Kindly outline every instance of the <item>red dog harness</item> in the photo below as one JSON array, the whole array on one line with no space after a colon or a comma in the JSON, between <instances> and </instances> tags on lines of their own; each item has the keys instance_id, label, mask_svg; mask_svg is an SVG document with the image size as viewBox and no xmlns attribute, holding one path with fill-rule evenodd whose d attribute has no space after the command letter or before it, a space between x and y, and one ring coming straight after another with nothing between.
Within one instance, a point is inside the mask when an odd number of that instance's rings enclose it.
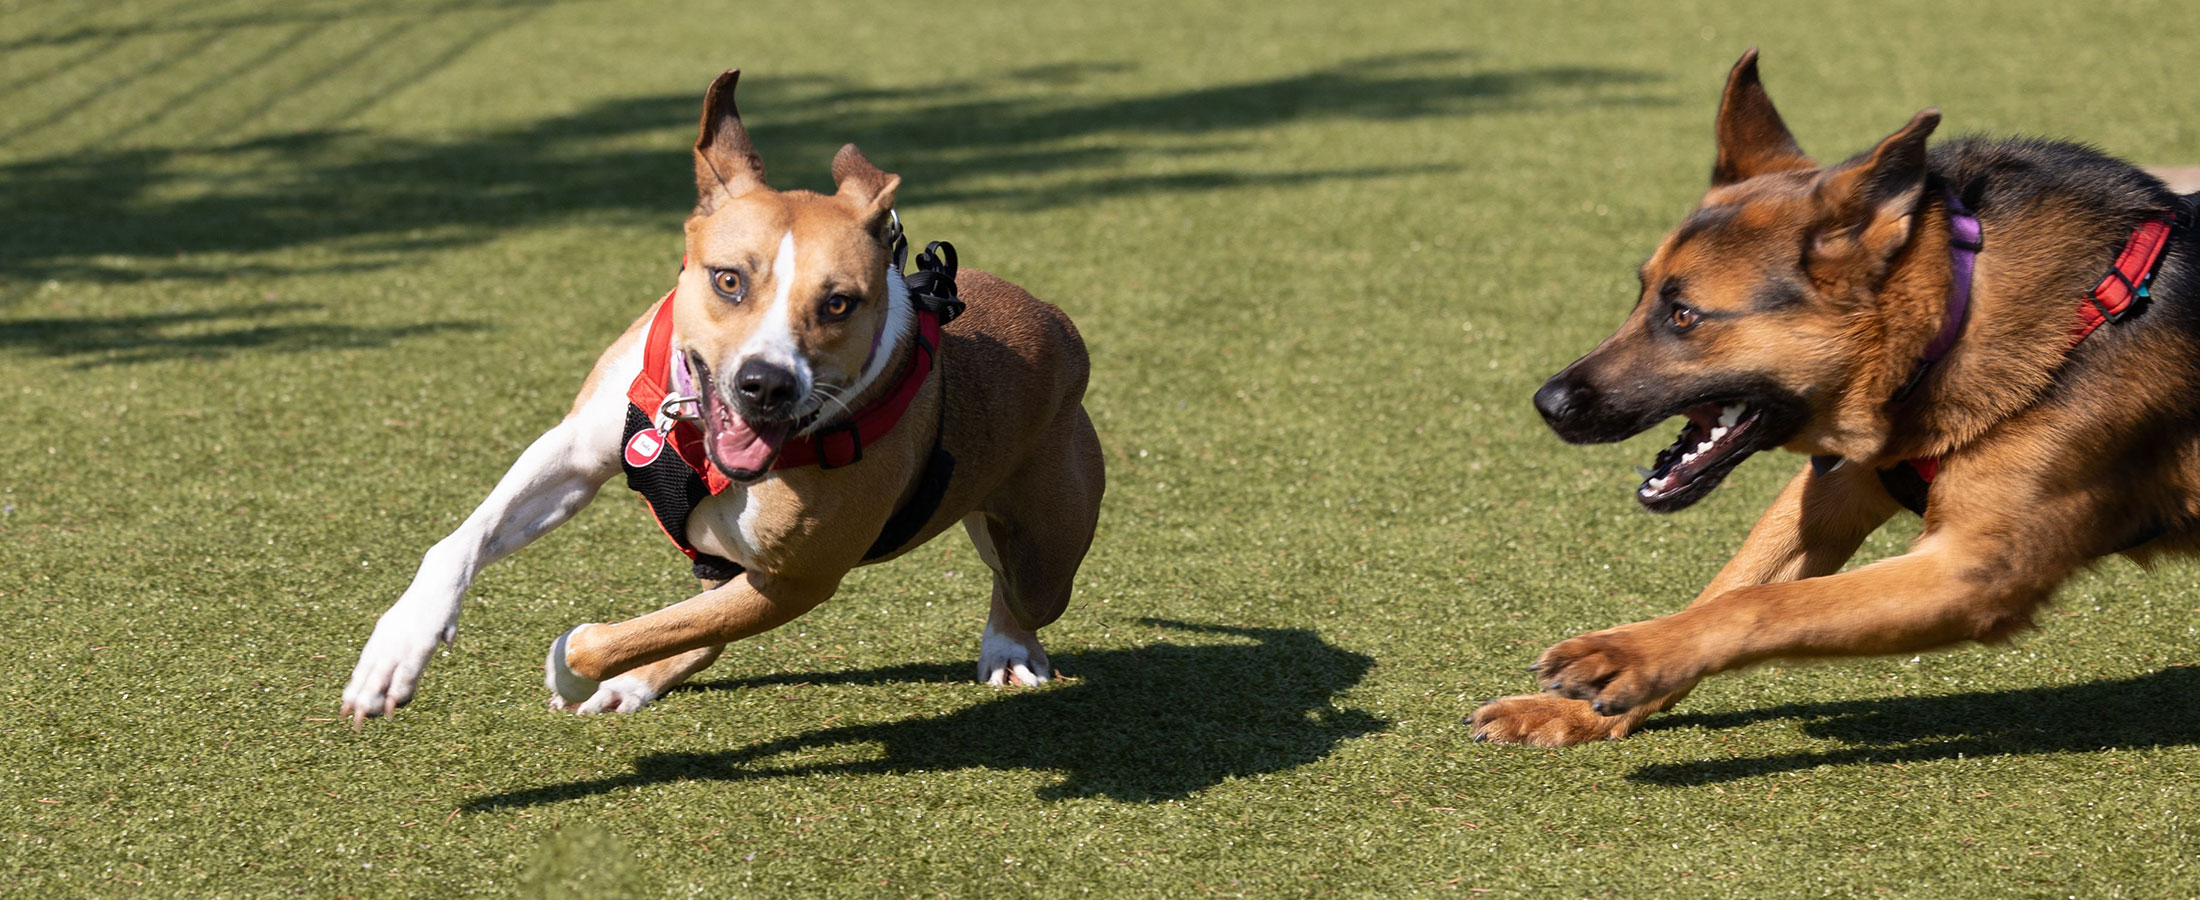
<instances>
[{"instance_id":1,"label":"red dog harness","mask_svg":"<svg viewBox=\"0 0 2200 900\"><path fill-rule=\"evenodd\" d=\"M703 431L692 418L671 411L694 398L673 395L666 380L686 375L683 361L676 370L671 346L674 290L662 299L645 336L642 368L627 389L629 404L620 460L630 488L640 494L666 536L693 561L697 578L725 581L744 571L738 563L697 550L687 538L687 521L696 505L735 484L707 456ZM953 246L937 241L917 258L919 271L904 278L917 311L916 349L909 364L891 392L842 422L792 437L783 445L771 468L781 470L813 465L829 470L861 462L864 446L890 434L907 411L935 366L944 326L960 314L964 304L955 296ZM938 431L915 493L891 516L864 559L878 558L898 550L931 518L945 492L956 461L941 445ZM906 248L896 236L893 256L898 277Z\"/></svg>"},{"instance_id":2,"label":"red dog harness","mask_svg":"<svg viewBox=\"0 0 2200 900\"><path fill-rule=\"evenodd\" d=\"M2130 314L2136 302L2150 297L2148 285L2164 253L2175 222L2173 217L2165 215L2141 224L2129 239L2110 270L2088 295L2087 302L2078 306L2079 321L2071 342L2073 348L2104 323L2121 321Z\"/></svg>"},{"instance_id":3,"label":"red dog harness","mask_svg":"<svg viewBox=\"0 0 2200 900\"><path fill-rule=\"evenodd\" d=\"M2150 298L2149 284L2160 264L2178 219L2165 213L2139 225L2119 253L2111 268L2080 303L2067 354L2104 323L2121 322L2134 313L2139 302ZM1952 287L1950 320L1932 346L1940 352L1929 352L1914 377L1895 397L1898 403L1923 376L1924 367L1938 361L1951 345L1966 304L1973 258L1982 245L1977 221L1951 192L1948 200L1953 236L1950 244L1958 283ZM1910 459L1879 472L1883 484L1901 504L1922 516L1930 486L1937 475L1938 457ZM1830 471L1839 459L1813 458L1819 472Z\"/></svg>"},{"instance_id":4,"label":"red dog harness","mask_svg":"<svg viewBox=\"0 0 2200 900\"><path fill-rule=\"evenodd\" d=\"M814 465L831 470L861 461L863 447L889 433L908 409L935 364L935 355L943 324L938 314L924 309L918 312L918 352L891 393L854 415L848 421L787 439L770 468L778 470ZM704 480L712 495L733 483L706 457L702 429L690 419L673 417L663 411L670 392L665 380L671 369L672 294L668 294L653 319L644 347L643 367L626 392L635 411L651 410L663 421L649 433L630 435L625 450L625 461L632 465L646 465L658 456L661 447L670 446L684 464Z\"/></svg>"}]
</instances>

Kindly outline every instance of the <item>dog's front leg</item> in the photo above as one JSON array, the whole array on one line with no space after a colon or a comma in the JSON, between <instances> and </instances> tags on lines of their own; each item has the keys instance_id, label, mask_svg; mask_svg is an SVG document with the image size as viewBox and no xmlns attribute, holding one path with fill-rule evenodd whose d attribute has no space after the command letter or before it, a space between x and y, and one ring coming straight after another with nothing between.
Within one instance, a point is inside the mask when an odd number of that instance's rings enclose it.
<instances>
[{"instance_id":1,"label":"dog's front leg","mask_svg":"<svg viewBox=\"0 0 2200 900\"><path fill-rule=\"evenodd\" d=\"M573 711L580 716L608 712L632 712L640 709L713 664L723 652L724 644L713 644L628 670L603 681L589 698L577 706L569 703L553 689L549 701L550 708L556 711ZM706 580L700 585L705 592L725 586L729 580Z\"/></svg>"},{"instance_id":2,"label":"dog's front leg","mask_svg":"<svg viewBox=\"0 0 2200 900\"><path fill-rule=\"evenodd\" d=\"M342 696L342 713L358 722L369 716L387 715L411 699L422 671L437 647L454 639L462 595L482 568L522 548L560 524L587 505L607 479L619 471L617 459L620 424L623 407L601 412L592 401L529 445L480 506L455 531L428 550L410 586L381 617L364 648Z\"/></svg>"},{"instance_id":3,"label":"dog's front leg","mask_svg":"<svg viewBox=\"0 0 2200 900\"><path fill-rule=\"evenodd\" d=\"M1742 547L1692 603L1692 607L1740 587L1815 578L1839 570L1868 536L1900 509L1868 466L1848 465L1821 474L1806 464L1754 525ZM1549 692L1508 697L1484 703L1468 718L1475 739L1558 747L1630 735L1646 718L1681 701L1694 686L1691 680L1659 697L1607 716L1585 701Z\"/></svg>"},{"instance_id":4,"label":"dog's front leg","mask_svg":"<svg viewBox=\"0 0 2200 900\"><path fill-rule=\"evenodd\" d=\"M644 707L715 662L724 650L724 644L713 644L626 670L600 682L586 700L575 705L559 694L554 681L548 705L554 711L570 711L579 715L634 712Z\"/></svg>"},{"instance_id":5,"label":"dog's front leg","mask_svg":"<svg viewBox=\"0 0 2200 900\"><path fill-rule=\"evenodd\" d=\"M1588 703L1599 712L1619 714L1641 707L1710 675L1769 660L1911 653L1969 641L1999 641L2030 624L2032 611L2067 577L2094 554L2100 510L2066 508L2089 499L2074 491L2061 496L2032 493L2033 502L1993 509L1990 504L2015 492L1975 491L1985 502L1951 490L1911 552L1845 573L1784 583L1739 587L1666 617L1579 636L1549 648L1535 664L1550 691ZM1969 509L1940 509L1965 502Z\"/></svg>"},{"instance_id":6,"label":"dog's front leg","mask_svg":"<svg viewBox=\"0 0 2200 900\"><path fill-rule=\"evenodd\" d=\"M1823 474L1807 463L1754 525L1740 549L1696 597L1692 606L1744 586L1786 582L1832 574L1848 561L1869 535L1902 509L1887 492L1876 471L1867 465L1845 464Z\"/></svg>"},{"instance_id":7,"label":"dog's front leg","mask_svg":"<svg viewBox=\"0 0 2200 900\"><path fill-rule=\"evenodd\" d=\"M679 669L680 679L715 659L712 648L758 634L793 620L830 597L837 588L839 577L806 579L769 576L752 570L667 608L620 623L579 625L555 641L545 662L545 679L554 696L553 706L590 704L604 687L629 676L653 684L669 671L635 671L665 661ZM593 712L608 708L624 712L640 706L623 704L576 711Z\"/></svg>"}]
</instances>

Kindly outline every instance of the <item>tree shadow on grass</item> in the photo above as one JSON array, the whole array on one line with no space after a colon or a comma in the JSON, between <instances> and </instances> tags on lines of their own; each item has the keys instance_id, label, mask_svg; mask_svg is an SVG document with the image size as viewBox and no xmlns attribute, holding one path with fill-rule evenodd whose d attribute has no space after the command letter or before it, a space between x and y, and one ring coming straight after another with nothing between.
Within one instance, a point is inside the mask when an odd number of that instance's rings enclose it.
<instances>
[{"instance_id":1,"label":"tree shadow on grass","mask_svg":"<svg viewBox=\"0 0 2200 900\"><path fill-rule=\"evenodd\" d=\"M270 323L269 317L319 308L314 303L241 304L210 309L120 316L70 316L0 320L0 351L23 351L56 358L76 358L80 368L181 358L211 359L242 351L295 352L385 346L408 337L450 331L478 331L487 327L484 323L464 321L426 322L392 326L364 326L335 322Z\"/></svg>"},{"instance_id":2,"label":"tree shadow on grass","mask_svg":"<svg viewBox=\"0 0 2200 900\"><path fill-rule=\"evenodd\" d=\"M372 3L317 9L272 9L243 13L200 15L197 8L215 5L207 0L194 0L157 11L161 14L138 22L115 24L82 24L75 16L32 33L0 39L0 52L39 46L62 46L172 33L216 35L243 27L309 23L356 23L360 18L404 16L406 9L379 9ZM444 0L431 8L438 14L470 9L502 9L538 5L545 0Z\"/></svg>"},{"instance_id":3,"label":"tree shadow on grass","mask_svg":"<svg viewBox=\"0 0 2200 900\"><path fill-rule=\"evenodd\" d=\"M635 759L633 774L508 792L468 801L463 807L476 811L540 805L642 786L689 781L740 781L821 774L884 775L977 768L1060 772L1062 781L1039 792L1042 799L1101 796L1134 803L1179 799L1229 778L1287 770L1323 759L1345 740L1380 730L1388 723L1364 711L1334 707L1335 694L1356 684L1373 665L1372 658L1332 646L1308 630L1225 627L1155 621L1156 625L1198 634L1250 639L1251 643L1161 644L1063 657L1061 663L1077 680L1004 695L948 715L820 730L730 751L652 754ZM704 690L745 690L774 685L871 685L969 679L968 663L907 665L861 671L776 675L703 685ZM770 762L774 757L874 743L880 754L864 761L824 763Z\"/></svg>"},{"instance_id":4,"label":"tree shadow on grass","mask_svg":"<svg viewBox=\"0 0 2200 900\"><path fill-rule=\"evenodd\" d=\"M1775 719L1802 719L1806 735L1863 745L1833 750L1646 766L1626 776L1632 781L1673 786L1703 785L1830 765L1901 763L1998 756L2073 753L2200 744L2200 666L2175 666L2157 672L2122 680L2008 691L1789 705L1730 713L1677 715L1656 721L1655 728L1728 728Z\"/></svg>"},{"instance_id":5,"label":"tree shadow on grass","mask_svg":"<svg viewBox=\"0 0 2200 900\"><path fill-rule=\"evenodd\" d=\"M671 228L693 204L687 149L707 73L698 72L694 91L620 99L471 137L432 141L381 135L349 128L349 117L283 123L283 133L240 140L204 140L179 129L162 144L110 141L0 166L0 277L110 281L229 277L236 262L195 260L193 254L258 253L312 245L332 248L347 262L386 265L404 251L442 247L569 218L625 216ZM987 78L884 89L838 76L749 72L741 102L756 141L781 187L822 183L831 154L843 142L859 142L884 167L903 175L903 205L956 201L1041 209L1125 194L1223 190L1423 174L1448 168L1429 160L1337 167L1279 153L1254 167L1213 158L1268 143L1275 127L1298 121L1462 117L1547 106L1653 102L1636 90L1651 77L1635 70L1579 66L1474 71L1460 52L1366 58L1279 77L1181 90L1124 94L1106 83L1132 66L1105 60L1009 71ZM361 95L330 100L331 107L364 109L422 73L363 71L330 73L323 80ZM454 48L426 64L441 67L507 20L450 36ZM266 66L302 65L303 45L277 48Z\"/></svg>"}]
</instances>

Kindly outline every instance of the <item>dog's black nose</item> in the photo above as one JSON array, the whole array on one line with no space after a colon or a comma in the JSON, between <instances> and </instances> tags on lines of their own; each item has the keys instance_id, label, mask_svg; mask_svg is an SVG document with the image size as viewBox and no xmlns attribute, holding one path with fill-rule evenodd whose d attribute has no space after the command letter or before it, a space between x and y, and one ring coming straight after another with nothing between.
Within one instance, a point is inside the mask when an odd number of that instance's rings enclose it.
<instances>
[{"instance_id":1,"label":"dog's black nose","mask_svg":"<svg viewBox=\"0 0 2200 900\"><path fill-rule=\"evenodd\" d=\"M1550 426L1563 431L1563 426L1594 403L1596 393L1594 388L1562 372L1549 380L1534 394L1534 403L1539 412Z\"/></svg>"},{"instance_id":2,"label":"dog's black nose","mask_svg":"<svg viewBox=\"0 0 2200 900\"><path fill-rule=\"evenodd\" d=\"M743 363L736 372L735 386L742 412L745 417L759 419L781 419L790 416L797 400L798 379L795 373L781 366L755 359Z\"/></svg>"}]
</instances>

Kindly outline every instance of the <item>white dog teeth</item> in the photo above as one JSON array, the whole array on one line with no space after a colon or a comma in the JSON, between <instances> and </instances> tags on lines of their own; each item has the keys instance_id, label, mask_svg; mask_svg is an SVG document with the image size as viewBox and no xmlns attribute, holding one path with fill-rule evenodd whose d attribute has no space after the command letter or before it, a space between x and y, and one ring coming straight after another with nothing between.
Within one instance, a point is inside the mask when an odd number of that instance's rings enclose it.
<instances>
[{"instance_id":1,"label":"white dog teeth","mask_svg":"<svg viewBox=\"0 0 2200 900\"><path fill-rule=\"evenodd\" d=\"M1706 436L1690 450L1685 450L1672 465L1676 467L1690 464L1715 450L1719 443L1731 434L1733 429L1748 411L1746 404L1734 404L1722 408L1717 425L1711 428ZM1647 496L1664 493L1673 480L1674 476L1654 477L1652 470L1637 465L1635 470L1647 479L1639 490L1640 495ZM1686 430L1681 441L1676 443L1672 450L1680 450L1686 439Z\"/></svg>"}]
</instances>

